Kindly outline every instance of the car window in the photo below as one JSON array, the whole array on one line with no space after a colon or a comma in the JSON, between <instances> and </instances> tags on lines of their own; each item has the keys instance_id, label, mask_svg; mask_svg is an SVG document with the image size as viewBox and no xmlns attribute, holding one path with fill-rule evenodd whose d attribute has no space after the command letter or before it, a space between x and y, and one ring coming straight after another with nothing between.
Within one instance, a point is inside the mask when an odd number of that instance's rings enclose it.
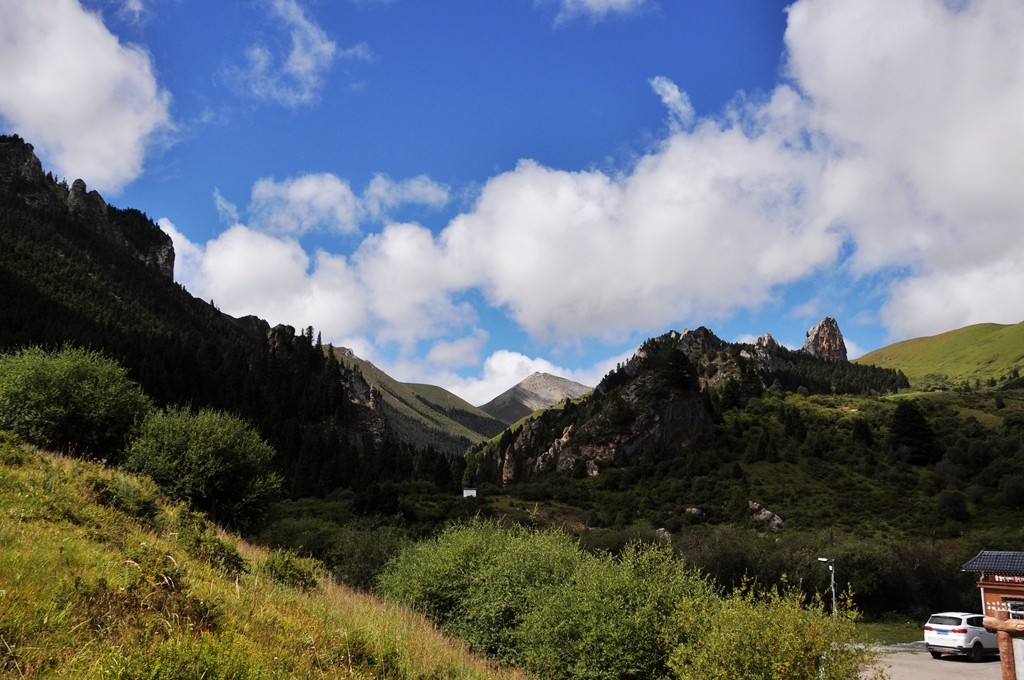
<instances>
[{"instance_id":1,"label":"car window","mask_svg":"<svg viewBox=\"0 0 1024 680\"><path fill-rule=\"evenodd\" d=\"M961 624L961 618L952 616L931 616L928 621L929 624L938 625L956 626Z\"/></svg>"},{"instance_id":2,"label":"car window","mask_svg":"<svg viewBox=\"0 0 1024 680\"><path fill-rule=\"evenodd\" d=\"M967 619L968 625L976 627L983 627L983 617L979 616L974 616L976 617L971 617Z\"/></svg>"}]
</instances>

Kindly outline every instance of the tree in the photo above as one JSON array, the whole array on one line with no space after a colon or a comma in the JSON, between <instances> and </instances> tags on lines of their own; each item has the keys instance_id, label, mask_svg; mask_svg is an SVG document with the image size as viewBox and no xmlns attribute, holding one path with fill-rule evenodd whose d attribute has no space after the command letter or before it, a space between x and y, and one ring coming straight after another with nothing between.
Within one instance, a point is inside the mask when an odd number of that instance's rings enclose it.
<instances>
[{"instance_id":1,"label":"tree","mask_svg":"<svg viewBox=\"0 0 1024 680\"><path fill-rule=\"evenodd\" d=\"M133 429L152 409L151 402L140 386L128 378L127 371L115 361L95 351L67 346L60 350L49 352L37 347L29 347L12 354L0 355L0 429L10 429L37 446L79 455L100 457L111 463L119 458Z\"/></svg>"},{"instance_id":2,"label":"tree","mask_svg":"<svg viewBox=\"0 0 1024 680\"><path fill-rule=\"evenodd\" d=\"M152 413L142 424L139 435L130 446L125 466L128 470L148 475L172 498L187 501L196 509L208 513L213 520L233 528L252 527L261 517L270 500L280 491L281 478L270 470L275 451L246 423L233 415L211 410L202 410L195 414L176 408Z\"/></svg>"},{"instance_id":3,"label":"tree","mask_svg":"<svg viewBox=\"0 0 1024 680\"><path fill-rule=\"evenodd\" d=\"M900 401L893 412L890 422L890 430L893 448L898 451L904 448L908 453L908 462L915 465L926 465L934 462L941 457L936 448L934 433L930 425L916 404L911 401Z\"/></svg>"}]
</instances>

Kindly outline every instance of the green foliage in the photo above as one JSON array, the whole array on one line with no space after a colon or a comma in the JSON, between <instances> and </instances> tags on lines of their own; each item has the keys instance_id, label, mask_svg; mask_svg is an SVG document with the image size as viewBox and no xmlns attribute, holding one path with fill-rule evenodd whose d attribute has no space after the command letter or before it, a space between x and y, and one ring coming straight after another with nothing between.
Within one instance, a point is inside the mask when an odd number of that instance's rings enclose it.
<instances>
[{"instance_id":1,"label":"green foliage","mask_svg":"<svg viewBox=\"0 0 1024 680\"><path fill-rule=\"evenodd\" d=\"M657 678L666 676L668 650L685 640L685 634L672 620L680 600L696 602L713 597L713 591L704 579L675 559L667 546L632 544L617 558L606 553L582 555L570 578L549 591L544 599L530 611L523 624L524 662L529 669L544 678L561 679L579 678L613 680L628 678Z\"/></svg>"},{"instance_id":2,"label":"green foliage","mask_svg":"<svg viewBox=\"0 0 1024 680\"><path fill-rule=\"evenodd\" d=\"M298 513L273 519L257 538L259 544L274 548L284 548L302 556L313 557L321 561L337 582L363 590L372 590L385 566L408 543L407 531L374 518L326 517ZM308 499L303 503L328 505L324 502Z\"/></svg>"},{"instance_id":3,"label":"green foliage","mask_svg":"<svg viewBox=\"0 0 1024 680\"><path fill-rule=\"evenodd\" d=\"M581 556L580 548L565 535L554 530L536 532L519 526L503 528L497 521L478 519L465 524L451 526L435 539L416 544L402 551L380 578L380 591L423 612L444 630L467 641L475 648L507 661L515 661L521 656L520 629L524 615L551 589L564 582Z\"/></svg>"},{"instance_id":4,"label":"green foliage","mask_svg":"<svg viewBox=\"0 0 1024 680\"><path fill-rule=\"evenodd\" d=\"M326 582L320 588L304 591L281 584L278 577L306 583L314 569L309 562L274 556L247 544L238 555L239 538L219 533L205 518L155 495L156 515L126 513L150 504L131 501L151 493L152 484L93 462L46 454L0 434L0 677L180 679L205 678L389 678L393 680L510 680L523 677L513 669L499 669L467 653L464 646L442 637L422 618L406 610ZM230 548L243 568L226 570L214 555Z\"/></svg>"},{"instance_id":5,"label":"green foliage","mask_svg":"<svg viewBox=\"0 0 1024 680\"><path fill-rule=\"evenodd\" d=\"M194 508L206 512L216 521L232 527L241 527L253 524L266 509L268 502L278 494L281 479L270 469L274 451L244 421L228 414L205 409L195 414L181 409L172 408L154 412L143 422L138 436L131 444L125 464L126 469L150 476L164 492L174 499L188 501Z\"/></svg>"},{"instance_id":6,"label":"green foliage","mask_svg":"<svg viewBox=\"0 0 1024 680\"><path fill-rule=\"evenodd\" d=\"M322 563L312 558L301 557L289 551L280 549L271 551L262 564L261 571L271 579L284 585L304 591L315 589L326 576Z\"/></svg>"},{"instance_id":7,"label":"green foliage","mask_svg":"<svg viewBox=\"0 0 1024 680\"><path fill-rule=\"evenodd\" d=\"M825 615L819 599L806 603L799 591L773 589L762 593L748 584L723 598L707 579L675 557L668 544L631 544L619 555L585 553L572 538L558 531L529 529L480 519L448 528L437 537L411 546L400 554L381 578L381 591L425 613L445 631L465 639L476 648L552 680L735 677L845 678L868 654L851 644L856 616L848 609L833 617Z\"/></svg>"},{"instance_id":8,"label":"green foliage","mask_svg":"<svg viewBox=\"0 0 1024 680\"><path fill-rule=\"evenodd\" d=\"M675 622L687 638L670 655L669 666L679 680L731 680L737 677L752 680L773 680L780 678L795 680L845 680L859 676L859 666L872 655L866 650L850 644L855 634L856 613L842 608L834 616L827 613L819 598L807 603L801 591L784 586L761 590L747 583L721 598L685 598L680 601Z\"/></svg>"},{"instance_id":9,"label":"green foliage","mask_svg":"<svg viewBox=\"0 0 1024 680\"><path fill-rule=\"evenodd\" d=\"M53 450L114 460L118 457L133 429L151 409L150 401L140 387L127 377L127 371L116 362L98 352L67 346L51 353L35 346L0 356L0 428L14 431L30 443Z\"/></svg>"}]
</instances>

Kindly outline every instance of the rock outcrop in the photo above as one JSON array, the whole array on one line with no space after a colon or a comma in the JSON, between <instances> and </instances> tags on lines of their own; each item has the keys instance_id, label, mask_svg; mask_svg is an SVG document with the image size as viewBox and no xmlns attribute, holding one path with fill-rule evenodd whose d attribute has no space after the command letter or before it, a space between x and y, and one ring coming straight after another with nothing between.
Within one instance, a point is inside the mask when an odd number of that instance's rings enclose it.
<instances>
[{"instance_id":1,"label":"rock outcrop","mask_svg":"<svg viewBox=\"0 0 1024 680\"><path fill-rule=\"evenodd\" d=\"M170 237L138 210L122 210L109 206L97 190L89 191L84 180L76 179L69 188L66 183L57 181L48 173L44 173L32 145L17 136L0 136L0 195L17 197L30 209L56 215L64 215L132 256L167 279L173 279L174 251Z\"/></svg>"},{"instance_id":2,"label":"rock outcrop","mask_svg":"<svg viewBox=\"0 0 1024 680\"><path fill-rule=\"evenodd\" d=\"M835 318L828 316L809 330L802 349L812 356L828 362L844 362L848 360L847 351L843 337Z\"/></svg>"}]
</instances>

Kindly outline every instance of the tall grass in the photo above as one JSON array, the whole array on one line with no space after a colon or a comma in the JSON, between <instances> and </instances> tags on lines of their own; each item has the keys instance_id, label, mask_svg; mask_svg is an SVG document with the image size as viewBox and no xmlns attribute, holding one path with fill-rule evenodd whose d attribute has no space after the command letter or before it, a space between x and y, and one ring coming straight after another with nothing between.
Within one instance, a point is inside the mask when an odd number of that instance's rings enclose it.
<instances>
[{"instance_id":1,"label":"tall grass","mask_svg":"<svg viewBox=\"0 0 1024 680\"><path fill-rule=\"evenodd\" d=\"M268 552L217 530L200 516L161 498L151 483L94 464L39 452L0 435L0 676L16 678L383 678L404 679L521 678L515 669L496 668L469 653L463 644L443 636L418 614L329 582L318 563L278 551Z\"/></svg>"}]
</instances>

